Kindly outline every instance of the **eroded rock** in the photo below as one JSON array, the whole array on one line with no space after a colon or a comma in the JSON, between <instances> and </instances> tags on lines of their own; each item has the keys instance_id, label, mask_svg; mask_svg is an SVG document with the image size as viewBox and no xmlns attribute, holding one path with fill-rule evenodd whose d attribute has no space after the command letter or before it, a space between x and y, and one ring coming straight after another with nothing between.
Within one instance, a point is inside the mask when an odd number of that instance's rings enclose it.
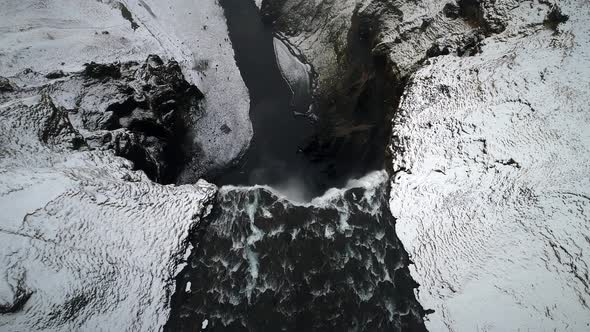
<instances>
[{"instance_id":1,"label":"eroded rock","mask_svg":"<svg viewBox=\"0 0 590 332\"><path fill-rule=\"evenodd\" d=\"M15 89L11 83L10 83L9 79L4 77L0 77L0 93L5 92L11 92L15 90Z\"/></svg>"},{"instance_id":2,"label":"eroded rock","mask_svg":"<svg viewBox=\"0 0 590 332\"><path fill-rule=\"evenodd\" d=\"M190 132L201 112L200 102L204 97L199 89L186 81L178 64L174 61L165 62L157 56L151 54L143 63L133 62L105 64L89 63L81 73L73 73L58 81L46 82L44 76L30 70L13 78L36 86L14 95L4 94L0 99L9 100L37 93L42 93L40 116L44 116L48 112L47 123L41 134L43 142L58 139L63 140L62 136L71 135L71 146L75 149L85 145L92 149L113 150L116 154L132 161L137 169L143 170L154 181L165 183L174 183L189 155L193 158L196 148L193 144Z\"/></svg>"},{"instance_id":3,"label":"eroded rock","mask_svg":"<svg viewBox=\"0 0 590 332\"><path fill-rule=\"evenodd\" d=\"M76 142L87 140L87 133L70 122L70 112L56 103L66 104L62 95L48 88L40 95L12 95L11 100L0 105L0 167L0 205L3 211L0 227L0 304L0 329L14 331L61 331L114 329L158 331L168 318L167 298L175 288L171 281L178 272L186 248L184 243L190 230L208 213L208 207L216 192L215 187L202 181L186 186L163 186L149 180L143 172L132 170L132 163L115 155L111 149L76 148Z\"/></svg>"}]
</instances>

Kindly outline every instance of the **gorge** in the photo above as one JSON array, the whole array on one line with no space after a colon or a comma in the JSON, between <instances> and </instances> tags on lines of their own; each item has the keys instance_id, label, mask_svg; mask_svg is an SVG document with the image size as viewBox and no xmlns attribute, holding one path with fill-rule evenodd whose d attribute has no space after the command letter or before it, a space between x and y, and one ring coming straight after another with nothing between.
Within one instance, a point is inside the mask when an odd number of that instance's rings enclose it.
<instances>
[{"instance_id":1,"label":"gorge","mask_svg":"<svg viewBox=\"0 0 590 332\"><path fill-rule=\"evenodd\" d=\"M587 330L590 325L587 251L590 245L588 220L590 149L589 113L590 69L590 8L586 0L425 0L223 0L158 2L153 0L0 1L0 210L0 331L138 330L435 331Z\"/></svg>"}]
</instances>

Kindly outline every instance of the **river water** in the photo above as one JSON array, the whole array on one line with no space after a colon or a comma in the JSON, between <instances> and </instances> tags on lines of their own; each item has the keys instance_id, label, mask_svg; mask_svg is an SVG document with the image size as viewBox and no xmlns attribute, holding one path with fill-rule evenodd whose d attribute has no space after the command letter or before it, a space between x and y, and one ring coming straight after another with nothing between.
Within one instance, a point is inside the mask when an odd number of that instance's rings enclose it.
<instances>
[{"instance_id":1,"label":"river water","mask_svg":"<svg viewBox=\"0 0 590 332\"><path fill-rule=\"evenodd\" d=\"M253 125L254 135L247 153L234 168L218 176L214 181L217 185L269 185L279 189L296 199L308 200L326 190L328 186L322 180L321 165L312 162L301 152L314 131L314 126L307 117L295 115L306 112L310 102L301 101L294 103L292 90L283 77L276 60L272 28L262 23L256 6L250 1L224 0L220 2L225 10L232 43L236 52L236 60L249 91L251 100L250 116Z\"/></svg>"},{"instance_id":2,"label":"river water","mask_svg":"<svg viewBox=\"0 0 590 332\"><path fill-rule=\"evenodd\" d=\"M177 277L177 292L172 296L171 313L166 329L170 331L352 331L424 331L422 319L424 313L414 296L415 284L410 277L408 268L409 260L395 233L395 221L388 208L388 177L385 171L374 171L356 180L336 180L325 175L324 163L309 159L299 151L316 129L307 118L293 114L306 112L310 104L303 98L293 99L293 91L282 76L276 61L272 28L263 24L253 1L237 0L222 0L238 65L251 95L251 117L255 133L250 149L238 166L215 179L221 188L211 214L191 234L192 249L185 268ZM344 183L338 189L328 189L336 182Z\"/></svg>"}]
</instances>

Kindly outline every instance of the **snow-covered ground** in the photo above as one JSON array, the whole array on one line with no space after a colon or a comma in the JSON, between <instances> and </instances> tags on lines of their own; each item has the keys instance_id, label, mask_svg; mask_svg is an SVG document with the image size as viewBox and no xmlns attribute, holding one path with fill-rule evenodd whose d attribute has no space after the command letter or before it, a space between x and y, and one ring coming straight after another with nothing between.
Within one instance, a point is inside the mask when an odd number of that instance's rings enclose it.
<instances>
[{"instance_id":1,"label":"snow-covered ground","mask_svg":"<svg viewBox=\"0 0 590 332\"><path fill-rule=\"evenodd\" d=\"M437 58L416 73L412 78L394 122L394 151L404 151L394 159L394 171L399 172L392 181L391 208L397 219L397 233L413 259L412 274L421 285L418 297L424 307L435 309L426 325L433 331L449 330L462 331L488 330L492 331L531 330L583 331L590 329L589 289L590 239L590 102L587 96L590 91L590 8L585 1L561 1L560 6L570 20L560 24L556 33L543 25L544 13L526 3L514 9L506 31L495 37L486 39L481 54L465 58L446 56Z\"/></svg>"},{"instance_id":2,"label":"snow-covered ground","mask_svg":"<svg viewBox=\"0 0 590 332\"><path fill-rule=\"evenodd\" d=\"M3 0L0 4L0 76L12 76L28 67L43 73L56 70L73 71L80 70L83 64L92 61L106 63L118 61L145 60L148 54L156 54L166 59L172 58L180 63L188 80L199 87L205 94L205 114L193 130L195 145L199 146L201 153L193 159L182 176L184 182L194 180L206 170L212 167L226 165L245 152L252 136L252 128L249 118L249 96L234 59L234 54L221 7L214 1L176 1L172 3L150 0L104 1L80 0L39 1L33 0L15 1ZM231 131L221 129L225 124Z\"/></svg>"},{"instance_id":3,"label":"snow-covered ground","mask_svg":"<svg viewBox=\"0 0 590 332\"><path fill-rule=\"evenodd\" d=\"M294 49L293 49L282 40L277 37L273 38L274 49L278 65L283 77L288 84L293 94L293 102L296 103L308 99L312 92L312 75L310 66L304 63L299 59L297 57Z\"/></svg>"}]
</instances>

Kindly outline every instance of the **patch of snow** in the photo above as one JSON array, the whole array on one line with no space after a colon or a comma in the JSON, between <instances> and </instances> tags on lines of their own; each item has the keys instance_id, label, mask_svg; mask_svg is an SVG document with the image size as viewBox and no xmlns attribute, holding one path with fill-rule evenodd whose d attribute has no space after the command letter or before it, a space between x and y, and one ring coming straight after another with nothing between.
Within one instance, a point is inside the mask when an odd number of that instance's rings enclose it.
<instances>
[{"instance_id":1,"label":"patch of snow","mask_svg":"<svg viewBox=\"0 0 590 332\"><path fill-rule=\"evenodd\" d=\"M310 95L312 91L311 74L311 70L310 66L301 62L295 54L296 50L288 45L282 39L275 37L273 40L274 48L278 66L279 66L281 74L293 93L293 99L296 103L305 97Z\"/></svg>"},{"instance_id":2,"label":"patch of snow","mask_svg":"<svg viewBox=\"0 0 590 332\"><path fill-rule=\"evenodd\" d=\"M415 265L411 266L412 275L420 285L417 296L423 306L436 311L428 316L427 327L432 331L587 330L590 325L589 293L590 210L590 104L587 97L590 86L590 32L589 25L590 9L584 1L561 1L561 10L571 18L554 32L542 25L547 8L524 5L514 8L506 32L485 40L482 53L471 57L444 56L433 59L413 76L394 122L393 170L390 206L397 219L397 232Z\"/></svg>"}]
</instances>

